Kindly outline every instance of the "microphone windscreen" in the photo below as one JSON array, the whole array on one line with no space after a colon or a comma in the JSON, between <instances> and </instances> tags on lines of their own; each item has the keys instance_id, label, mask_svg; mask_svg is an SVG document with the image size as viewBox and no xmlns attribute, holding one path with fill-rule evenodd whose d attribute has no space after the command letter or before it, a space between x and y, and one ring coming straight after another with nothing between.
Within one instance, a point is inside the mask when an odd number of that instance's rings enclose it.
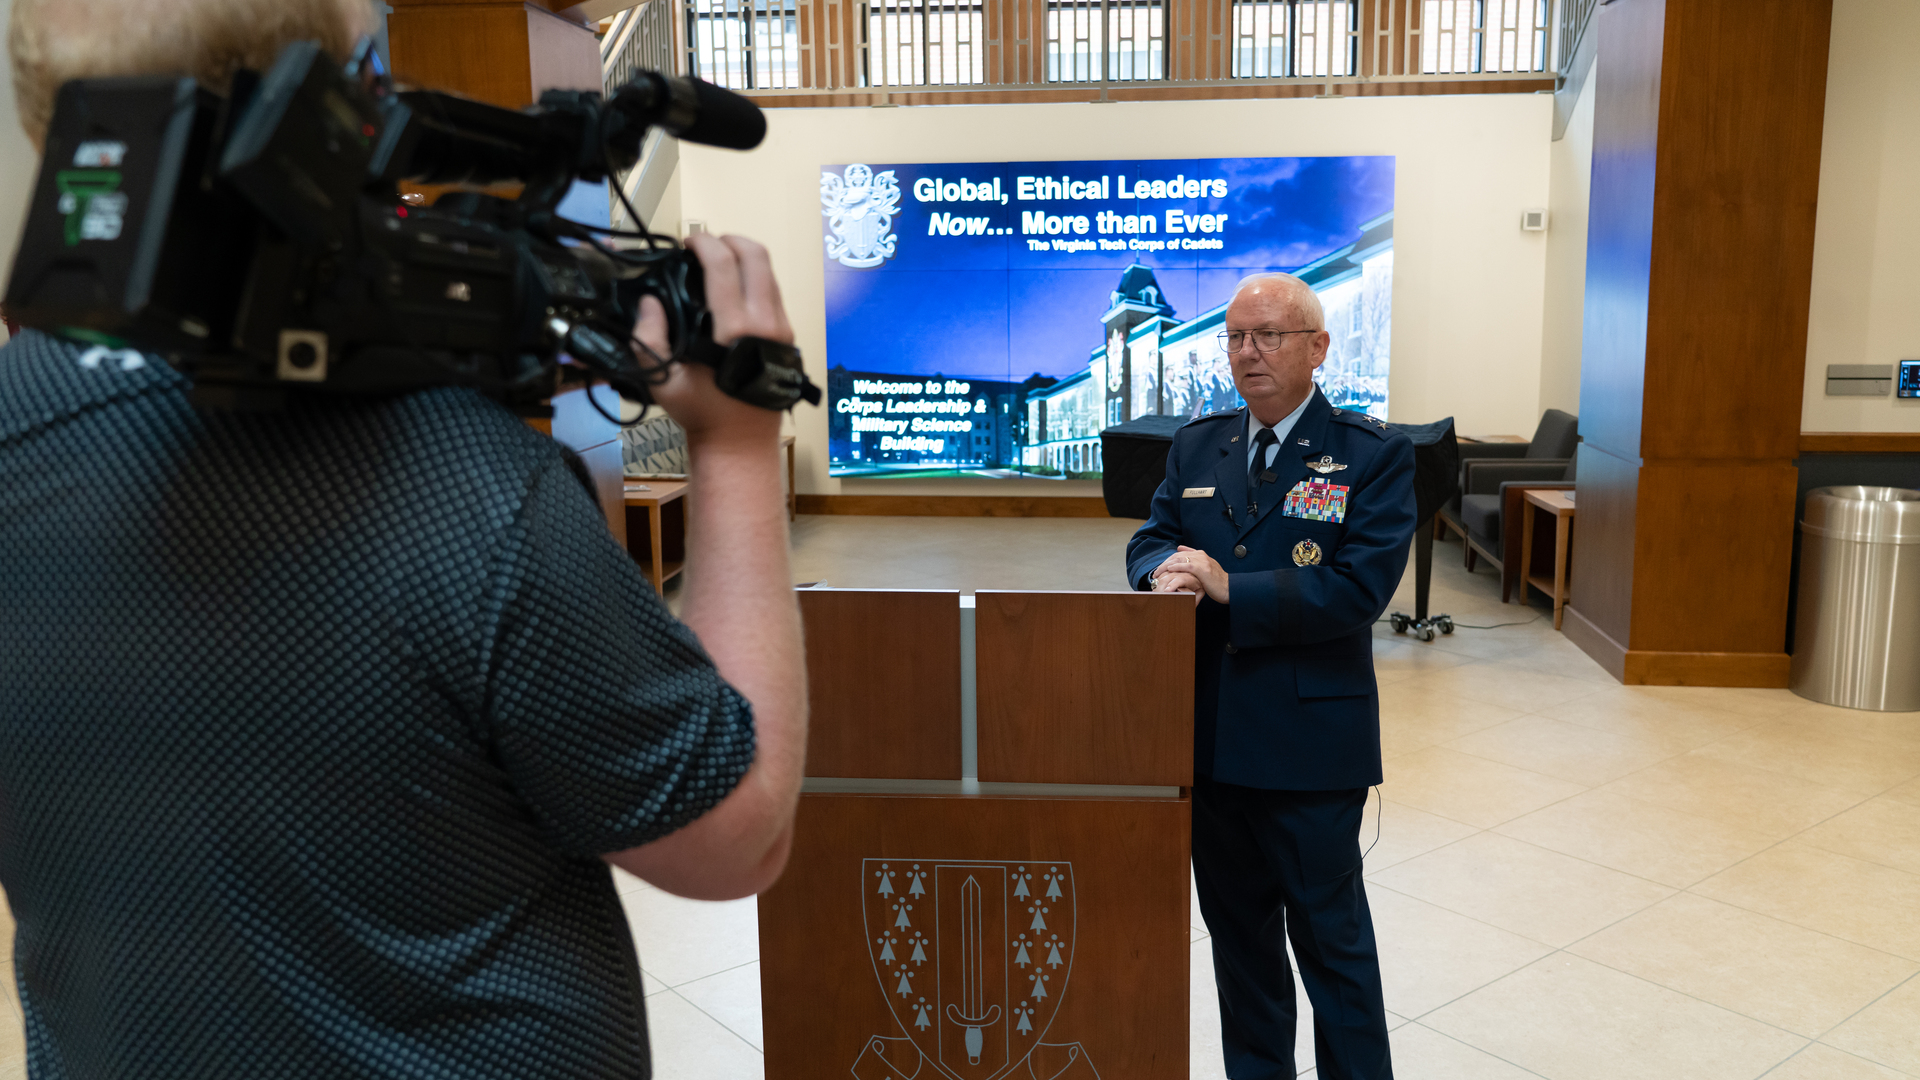
<instances>
[{"instance_id":1,"label":"microphone windscreen","mask_svg":"<svg viewBox=\"0 0 1920 1080\"><path fill-rule=\"evenodd\" d=\"M749 99L703 80L689 79L697 106L692 122L675 134L683 140L730 149L747 150L758 146L765 136L766 122L761 109Z\"/></svg>"}]
</instances>

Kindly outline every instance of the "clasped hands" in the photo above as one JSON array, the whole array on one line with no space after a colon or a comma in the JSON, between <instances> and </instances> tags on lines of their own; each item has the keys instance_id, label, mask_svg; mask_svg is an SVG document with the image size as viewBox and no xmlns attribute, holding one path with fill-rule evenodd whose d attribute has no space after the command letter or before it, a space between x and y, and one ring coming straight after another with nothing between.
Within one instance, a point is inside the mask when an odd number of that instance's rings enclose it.
<instances>
[{"instance_id":1,"label":"clasped hands","mask_svg":"<svg viewBox=\"0 0 1920 1080\"><path fill-rule=\"evenodd\" d=\"M1203 594L1221 604L1229 603L1229 578L1223 567L1207 553L1201 550L1182 545L1177 547L1177 551L1162 562L1153 573L1153 592L1186 592L1194 594L1196 605Z\"/></svg>"}]
</instances>

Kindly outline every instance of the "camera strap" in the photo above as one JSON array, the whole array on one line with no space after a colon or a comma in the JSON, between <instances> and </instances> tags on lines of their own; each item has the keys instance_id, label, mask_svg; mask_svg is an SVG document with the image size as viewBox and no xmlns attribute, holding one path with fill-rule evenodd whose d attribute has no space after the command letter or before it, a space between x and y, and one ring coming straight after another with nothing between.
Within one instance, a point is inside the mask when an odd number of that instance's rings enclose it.
<instances>
[{"instance_id":1,"label":"camera strap","mask_svg":"<svg viewBox=\"0 0 1920 1080\"><path fill-rule=\"evenodd\" d=\"M805 375L800 351L794 346L747 335L724 347L705 339L689 347L686 358L710 366L716 371L716 383L724 392L749 403L772 409L790 408L801 400L818 405L822 392Z\"/></svg>"}]
</instances>

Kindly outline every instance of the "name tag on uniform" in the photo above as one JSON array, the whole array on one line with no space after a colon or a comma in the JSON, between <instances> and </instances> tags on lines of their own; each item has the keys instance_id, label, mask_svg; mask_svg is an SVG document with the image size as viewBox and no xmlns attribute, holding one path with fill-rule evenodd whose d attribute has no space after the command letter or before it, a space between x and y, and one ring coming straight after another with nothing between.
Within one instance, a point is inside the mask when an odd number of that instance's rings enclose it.
<instances>
[{"instance_id":1,"label":"name tag on uniform","mask_svg":"<svg viewBox=\"0 0 1920 1080\"><path fill-rule=\"evenodd\" d=\"M1191 487L1183 490L1182 498L1209 498L1213 496L1216 489L1213 487Z\"/></svg>"},{"instance_id":2,"label":"name tag on uniform","mask_svg":"<svg viewBox=\"0 0 1920 1080\"><path fill-rule=\"evenodd\" d=\"M1300 481L1284 498L1282 516L1337 523L1343 521L1350 486L1331 484L1324 477Z\"/></svg>"}]
</instances>

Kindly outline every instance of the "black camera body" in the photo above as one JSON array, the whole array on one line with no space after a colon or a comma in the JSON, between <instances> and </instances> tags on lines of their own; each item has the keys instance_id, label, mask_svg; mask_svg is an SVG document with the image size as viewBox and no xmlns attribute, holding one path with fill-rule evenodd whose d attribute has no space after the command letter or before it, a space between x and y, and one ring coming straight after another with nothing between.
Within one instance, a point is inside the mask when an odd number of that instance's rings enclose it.
<instances>
[{"instance_id":1,"label":"black camera body","mask_svg":"<svg viewBox=\"0 0 1920 1080\"><path fill-rule=\"evenodd\" d=\"M393 91L366 45L344 66L310 43L294 43L262 77L242 72L225 99L184 78L142 77L74 81L61 89L5 303L16 322L67 336L158 351L193 379L196 400L215 407L273 408L291 392L384 394L437 385L468 385L517 407L552 397L568 372L601 379L642 402L673 360L710 363L723 391L770 410L820 398L791 347L748 338L725 350L713 343L698 260L669 239L635 232L644 247L604 240L555 212L576 179L600 181L634 165L648 127L743 150L759 143L765 121L750 102L707 84L645 72L607 101L592 92L552 91L523 113L438 93ZM658 296L668 314L671 355L637 357L630 332L642 295ZM402 180L433 184L523 184L517 199L458 191L429 206L410 205L398 195Z\"/></svg>"}]
</instances>

